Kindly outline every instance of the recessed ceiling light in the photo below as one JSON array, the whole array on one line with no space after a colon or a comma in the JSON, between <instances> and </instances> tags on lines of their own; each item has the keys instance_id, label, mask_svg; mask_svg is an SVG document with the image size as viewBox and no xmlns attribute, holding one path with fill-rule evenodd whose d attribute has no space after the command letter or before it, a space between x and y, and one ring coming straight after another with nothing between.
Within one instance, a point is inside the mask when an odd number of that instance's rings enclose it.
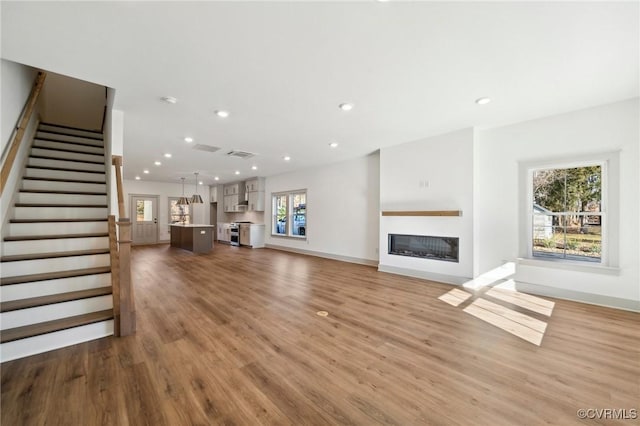
<instances>
[{"instance_id":1,"label":"recessed ceiling light","mask_svg":"<svg viewBox=\"0 0 640 426\"><path fill-rule=\"evenodd\" d=\"M476 99L475 103L479 105L485 105L491 102L491 99L487 97L483 97Z\"/></svg>"},{"instance_id":2,"label":"recessed ceiling light","mask_svg":"<svg viewBox=\"0 0 640 426\"><path fill-rule=\"evenodd\" d=\"M216 175L214 178L215 181L218 181L219 179L218 175L217 177Z\"/></svg>"},{"instance_id":3,"label":"recessed ceiling light","mask_svg":"<svg viewBox=\"0 0 640 426\"><path fill-rule=\"evenodd\" d=\"M254 165L250 168L253 170L257 170L258 167L255 165Z\"/></svg>"},{"instance_id":4,"label":"recessed ceiling light","mask_svg":"<svg viewBox=\"0 0 640 426\"><path fill-rule=\"evenodd\" d=\"M289 156L285 156L283 157L284 161L290 161L291 159L291 157Z\"/></svg>"},{"instance_id":5,"label":"recessed ceiling light","mask_svg":"<svg viewBox=\"0 0 640 426\"><path fill-rule=\"evenodd\" d=\"M353 104L347 103L343 103L339 105L339 108L344 111L349 111L353 109Z\"/></svg>"},{"instance_id":6,"label":"recessed ceiling light","mask_svg":"<svg viewBox=\"0 0 640 426\"><path fill-rule=\"evenodd\" d=\"M171 156L173 155L169 153L165 153L164 156L164 157L169 158L173 157Z\"/></svg>"},{"instance_id":7,"label":"recessed ceiling light","mask_svg":"<svg viewBox=\"0 0 640 426\"><path fill-rule=\"evenodd\" d=\"M338 143L336 142L332 142L328 145L332 148L336 148L338 145Z\"/></svg>"},{"instance_id":8,"label":"recessed ceiling light","mask_svg":"<svg viewBox=\"0 0 640 426\"><path fill-rule=\"evenodd\" d=\"M185 142L189 143L193 142L193 138L189 137L185 137L184 140Z\"/></svg>"},{"instance_id":9,"label":"recessed ceiling light","mask_svg":"<svg viewBox=\"0 0 640 426\"><path fill-rule=\"evenodd\" d=\"M142 178L139 176L135 176L135 180L139 180Z\"/></svg>"},{"instance_id":10,"label":"recessed ceiling light","mask_svg":"<svg viewBox=\"0 0 640 426\"><path fill-rule=\"evenodd\" d=\"M160 161L156 161L153 163L157 166L160 166L162 163Z\"/></svg>"},{"instance_id":11,"label":"recessed ceiling light","mask_svg":"<svg viewBox=\"0 0 640 426\"><path fill-rule=\"evenodd\" d=\"M235 175L239 175L240 173L240 171L235 171Z\"/></svg>"},{"instance_id":12,"label":"recessed ceiling light","mask_svg":"<svg viewBox=\"0 0 640 426\"><path fill-rule=\"evenodd\" d=\"M148 169L144 169L146 170L143 170L144 175L145 174L149 174L150 173Z\"/></svg>"},{"instance_id":13,"label":"recessed ceiling light","mask_svg":"<svg viewBox=\"0 0 640 426\"><path fill-rule=\"evenodd\" d=\"M166 96L161 98L164 102L172 104L176 104L177 103L177 99L174 97L168 96Z\"/></svg>"},{"instance_id":14,"label":"recessed ceiling light","mask_svg":"<svg viewBox=\"0 0 640 426\"><path fill-rule=\"evenodd\" d=\"M216 110L215 113L218 117L225 118L229 116L229 112L224 110Z\"/></svg>"},{"instance_id":15,"label":"recessed ceiling light","mask_svg":"<svg viewBox=\"0 0 640 426\"><path fill-rule=\"evenodd\" d=\"M198 181L199 185L203 185L203 181L199 181L199 183Z\"/></svg>"}]
</instances>

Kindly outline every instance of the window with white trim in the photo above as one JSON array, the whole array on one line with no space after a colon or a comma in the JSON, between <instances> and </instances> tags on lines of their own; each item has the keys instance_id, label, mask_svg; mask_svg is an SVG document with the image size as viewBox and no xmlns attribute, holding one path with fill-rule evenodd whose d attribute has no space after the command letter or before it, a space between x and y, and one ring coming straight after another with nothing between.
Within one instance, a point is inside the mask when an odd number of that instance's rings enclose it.
<instances>
[{"instance_id":1,"label":"window with white trim","mask_svg":"<svg viewBox=\"0 0 640 426\"><path fill-rule=\"evenodd\" d=\"M179 197L169 197L169 217L170 223L182 223L187 224L191 223L190 216L190 205L181 205L177 204Z\"/></svg>"},{"instance_id":2,"label":"window with white trim","mask_svg":"<svg viewBox=\"0 0 640 426\"><path fill-rule=\"evenodd\" d=\"M607 224L605 200L606 162L593 162L578 165L534 168L529 170L529 215L528 219L529 233L529 256L541 260L572 261L604 264L604 238Z\"/></svg>"},{"instance_id":3,"label":"window with white trim","mask_svg":"<svg viewBox=\"0 0 640 426\"><path fill-rule=\"evenodd\" d=\"M272 193L272 235L299 238L304 238L307 234L307 197L306 190L298 190L296 191Z\"/></svg>"}]
</instances>

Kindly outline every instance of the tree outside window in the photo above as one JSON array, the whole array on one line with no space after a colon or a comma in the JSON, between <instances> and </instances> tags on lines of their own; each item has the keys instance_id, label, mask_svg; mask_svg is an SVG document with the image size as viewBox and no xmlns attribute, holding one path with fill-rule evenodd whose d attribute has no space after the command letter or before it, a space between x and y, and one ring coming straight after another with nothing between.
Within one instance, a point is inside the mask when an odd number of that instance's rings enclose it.
<instances>
[{"instance_id":1,"label":"tree outside window","mask_svg":"<svg viewBox=\"0 0 640 426\"><path fill-rule=\"evenodd\" d=\"M603 217L602 194L602 165L590 165L582 167L541 169L533 171L532 180L533 207L532 212L532 253L533 257L595 262L601 262Z\"/></svg>"}]
</instances>

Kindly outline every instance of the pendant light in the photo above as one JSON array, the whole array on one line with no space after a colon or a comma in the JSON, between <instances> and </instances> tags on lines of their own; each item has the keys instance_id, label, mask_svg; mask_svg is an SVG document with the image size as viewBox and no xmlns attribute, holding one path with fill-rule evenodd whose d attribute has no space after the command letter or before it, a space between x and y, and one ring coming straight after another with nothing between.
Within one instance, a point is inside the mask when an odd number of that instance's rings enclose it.
<instances>
[{"instance_id":1,"label":"pendant light","mask_svg":"<svg viewBox=\"0 0 640 426\"><path fill-rule=\"evenodd\" d=\"M195 181L195 187L196 191L192 198L191 199L191 203L194 204L199 204L203 203L202 197L198 194L198 189L197 191L198 183L198 172L196 172L194 173L196 178Z\"/></svg>"},{"instance_id":2,"label":"pendant light","mask_svg":"<svg viewBox=\"0 0 640 426\"><path fill-rule=\"evenodd\" d=\"M180 197L179 198L177 202L178 205L188 205L190 201L184 194L184 186L185 178L183 177L181 177L182 185L182 196Z\"/></svg>"}]
</instances>

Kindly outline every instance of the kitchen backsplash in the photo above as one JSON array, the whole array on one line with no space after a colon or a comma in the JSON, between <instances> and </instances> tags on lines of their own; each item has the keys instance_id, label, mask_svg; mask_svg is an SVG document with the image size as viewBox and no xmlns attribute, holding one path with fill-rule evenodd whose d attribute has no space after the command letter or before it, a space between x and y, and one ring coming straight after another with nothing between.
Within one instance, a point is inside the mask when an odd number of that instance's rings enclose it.
<instances>
[{"instance_id":1,"label":"kitchen backsplash","mask_svg":"<svg viewBox=\"0 0 640 426\"><path fill-rule=\"evenodd\" d=\"M224 222L228 222L249 221L258 224L265 224L265 212L239 212L237 213L225 213L225 218Z\"/></svg>"}]
</instances>

